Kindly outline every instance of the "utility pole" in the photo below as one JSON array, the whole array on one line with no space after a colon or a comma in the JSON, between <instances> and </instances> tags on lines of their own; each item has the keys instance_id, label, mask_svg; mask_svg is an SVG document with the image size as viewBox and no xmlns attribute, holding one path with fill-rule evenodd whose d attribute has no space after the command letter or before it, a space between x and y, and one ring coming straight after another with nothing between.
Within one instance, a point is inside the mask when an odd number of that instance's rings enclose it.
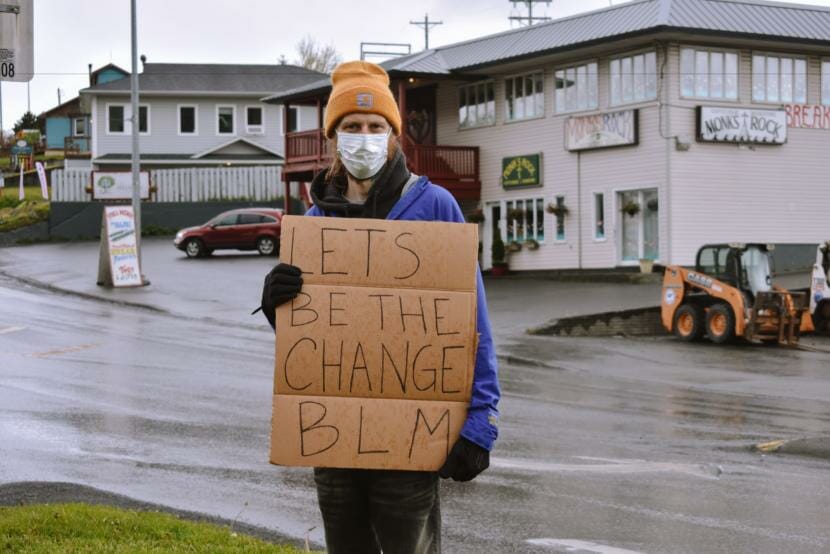
<instances>
[{"instance_id":1,"label":"utility pole","mask_svg":"<svg viewBox=\"0 0 830 554\"><path fill-rule=\"evenodd\" d=\"M31 112L30 95L30 83L31 82L27 81L27 112Z\"/></svg>"},{"instance_id":2,"label":"utility pole","mask_svg":"<svg viewBox=\"0 0 830 554\"><path fill-rule=\"evenodd\" d=\"M139 265L141 267L141 210L140 175L139 127L140 123L139 104L137 37L137 13L136 0L131 0L131 45L132 63L131 86L132 128L132 154L131 165L133 190L132 191L132 204L135 220L136 243ZM143 274L140 279L145 280Z\"/></svg>"},{"instance_id":3,"label":"utility pole","mask_svg":"<svg viewBox=\"0 0 830 554\"><path fill-rule=\"evenodd\" d=\"M527 6L528 10L528 16L510 16L509 20L514 21L518 21L520 25L532 26L537 22L549 21L551 18L547 16L533 16L533 7L534 3L539 3L543 2L549 6L552 0L510 0L515 9L516 4L523 4Z\"/></svg>"},{"instance_id":4,"label":"utility pole","mask_svg":"<svg viewBox=\"0 0 830 554\"><path fill-rule=\"evenodd\" d=\"M425 14L423 21L410 21L410 25L415 25L424 28L425 40L425 50L429 50L429 32L430 28L444 23L441 21L437 21L430 22L427 14Z\"/></svg>"}]
</instances>

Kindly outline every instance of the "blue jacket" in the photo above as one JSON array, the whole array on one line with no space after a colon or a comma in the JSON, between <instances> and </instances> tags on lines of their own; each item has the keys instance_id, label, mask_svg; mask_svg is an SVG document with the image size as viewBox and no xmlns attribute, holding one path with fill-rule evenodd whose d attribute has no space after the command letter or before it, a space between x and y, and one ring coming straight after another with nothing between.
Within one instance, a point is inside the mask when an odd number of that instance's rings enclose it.
<instances>
[{"instance_id":1,"label":"blue jacket","mask_svg":"<svg viewBox=\"0 0 830 554\"><path fill-rule=\"evenodd\" d=\"M462 436L486 449L491 450L498 434L498 412L497 405L500 395L496 357L488 315L485 293L480 272L477 268L477 329L479 338L473 382L472 395L467 417L461 432ZM462 212L452 195L445 189L429 182L428 177L421 177L397 202L386 218L391 220L465 222ZM314 206L305 214L311 216L329 216L327 212Z\"/></svg>"}]
</instances>

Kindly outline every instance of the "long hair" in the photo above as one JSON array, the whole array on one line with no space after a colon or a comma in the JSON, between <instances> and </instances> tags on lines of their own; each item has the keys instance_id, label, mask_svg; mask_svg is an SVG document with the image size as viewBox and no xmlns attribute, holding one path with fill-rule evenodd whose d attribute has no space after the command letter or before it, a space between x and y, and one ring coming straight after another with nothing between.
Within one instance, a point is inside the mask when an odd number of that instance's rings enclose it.
<instances>
[{"instance_id":1,"label":"long hair","mask_svg":"<svg viewBox=\"0 0 830 554\"><path fill-rule=\"evenodd\" d=\"M336 132L331 138L327 139L327 147L332 156L332 163L327 172L325 178L327 182L332 182L336 179L341 179L346 180L347 174L345 167L340 159L337 150L337 137ZM390 132L388 143L387 161L392 160L400 146L400 137Z\"/></svg>"}]
</instances>

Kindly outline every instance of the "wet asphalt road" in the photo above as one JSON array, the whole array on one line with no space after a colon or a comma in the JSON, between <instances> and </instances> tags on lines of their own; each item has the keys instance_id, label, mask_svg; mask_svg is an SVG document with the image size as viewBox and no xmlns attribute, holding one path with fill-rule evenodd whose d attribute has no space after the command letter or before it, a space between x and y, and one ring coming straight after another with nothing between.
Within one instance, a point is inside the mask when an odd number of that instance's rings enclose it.
<instances>
[{"instance_id":1,"label":"wet asphalt road","mask_svg":"<svg viewBox=\"0 0 830 554\"><path fill-rule=\"evenodd\" d=\"M830 460L759 454L748 447L760 441L826 434L830 423L830 354L772 348L688 346L670 340L560 339L521 336L515 288L498 283L490 291L494 325L499 329L503 394L501 432L489 471L470 484L444 483L442 500L445 552L830 552ZM273 355L272 342L261 323L227 325L220 320L161 313L55 294L0 277L0 483L29 480L78 482L142 500L243 521L294 536L323 541L310 470L270 466L267 462ZM238 259L212 260L210 278L217 288L232 275Z\"/></svg>"}]
</instances>

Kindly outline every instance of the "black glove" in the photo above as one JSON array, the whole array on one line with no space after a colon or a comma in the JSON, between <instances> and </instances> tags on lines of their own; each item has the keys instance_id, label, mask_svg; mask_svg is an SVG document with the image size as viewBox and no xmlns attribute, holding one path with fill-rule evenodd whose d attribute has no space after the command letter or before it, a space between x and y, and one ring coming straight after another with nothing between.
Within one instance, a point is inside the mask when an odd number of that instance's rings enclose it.
<instances>
[{"instance_id":1,"label":"black glove","mask_svg":"<svg viewBox=\"0 0 830 554\"><path fill-rule=\"evenodd\" d=\"M281 263L272 269L270 273L265 277L260 307L272 328L275 328L275 310L278 306L295 298L301 289L303 281L301 270L297 267L289 264Z\"/></svg>"},{"instance_id":2,"label":"black glove","mask_svg":"<svg viewBox=\"0 0 830 554\"><path fill-rule=\"evenodd\" d=\"M444 464L439 470L439 476L442 478L451 478L456 481L465 482L474 479L476 476L489 467L489 451L462 437L455 443Z\"/></svg>"}]
</instances>

